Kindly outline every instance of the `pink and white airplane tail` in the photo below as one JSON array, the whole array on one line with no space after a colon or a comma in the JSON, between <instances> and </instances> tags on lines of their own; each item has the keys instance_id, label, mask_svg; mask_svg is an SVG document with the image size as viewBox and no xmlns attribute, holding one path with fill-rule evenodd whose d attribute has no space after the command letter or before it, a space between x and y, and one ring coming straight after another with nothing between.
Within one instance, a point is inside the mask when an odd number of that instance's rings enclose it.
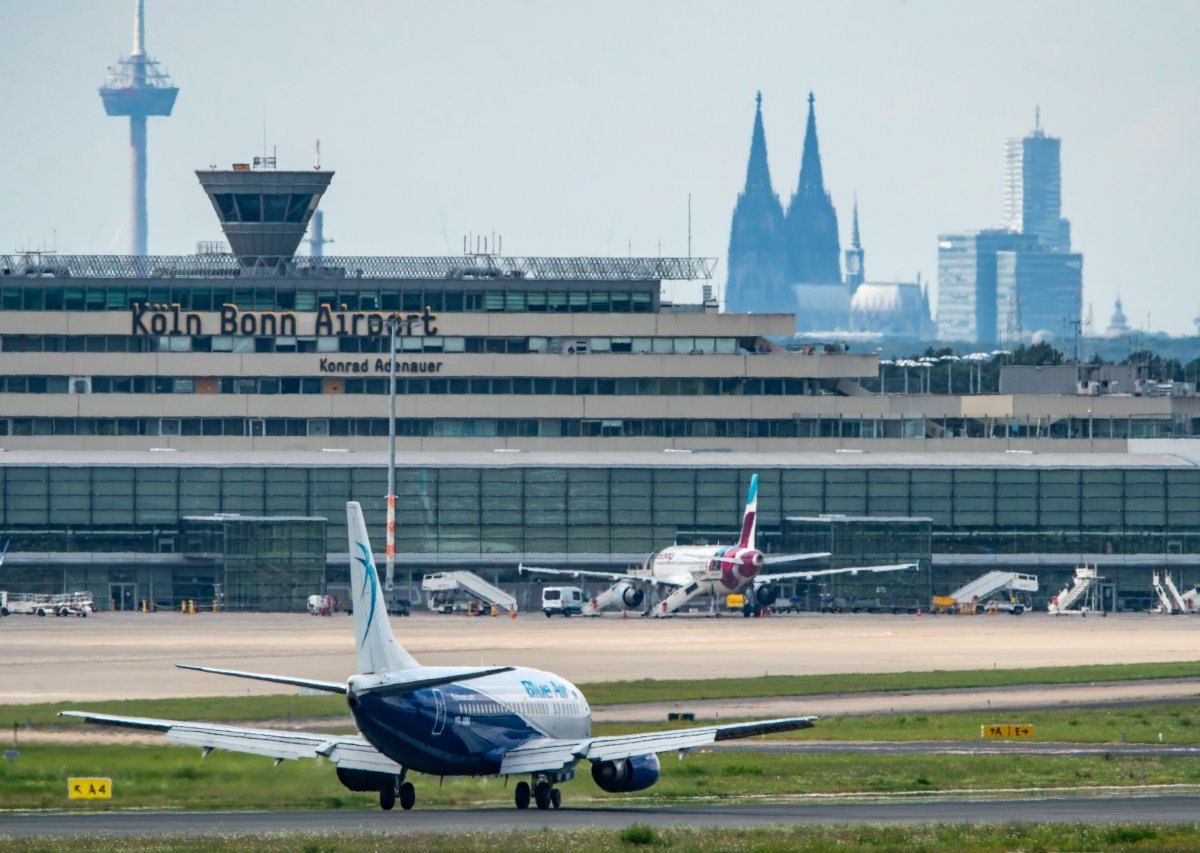
<instances>
[{"instance_id":1,"label":"pink and white airplane tail","mask_svg":"<svg viewBox=\"0 0 1200 853\"><path fill-rule=\"evenodd\" d=\"M758 474L753 474L749 487L738 546L740 548L755 549L755 538L757 506Z\"/></svg>"}]
</instances>

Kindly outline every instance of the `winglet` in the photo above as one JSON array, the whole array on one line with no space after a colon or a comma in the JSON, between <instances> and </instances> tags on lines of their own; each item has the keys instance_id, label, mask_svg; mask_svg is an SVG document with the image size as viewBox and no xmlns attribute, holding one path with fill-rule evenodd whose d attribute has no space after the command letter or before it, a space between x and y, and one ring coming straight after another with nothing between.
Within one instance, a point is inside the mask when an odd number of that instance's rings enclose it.
<instances>
[{"instance_id":1,"label":"winglet","mask_svg":"<svg viewBox=\"0 0 1200 853\"><path fill-rule=\"evenodd\" d=\"M738 547L755 549L755 535L757 508L758 474L752 475L747 497Z\"/></svg>"}]
</instances>

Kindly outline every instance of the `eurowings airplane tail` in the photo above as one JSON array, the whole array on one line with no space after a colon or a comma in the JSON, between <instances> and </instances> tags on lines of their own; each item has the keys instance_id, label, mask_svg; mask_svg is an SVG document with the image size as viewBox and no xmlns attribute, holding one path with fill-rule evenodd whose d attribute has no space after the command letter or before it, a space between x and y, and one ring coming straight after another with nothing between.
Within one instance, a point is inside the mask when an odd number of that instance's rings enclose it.
<instances>
[{"instance_id":1,"label":"eurowings airplane tail","mask_svg":"<svg viewBox=\"0 0 1200 853\"><path fill-rule=\"evenodd\" d=\"M358 502L348 502L347 507L347 522L349 542L351 590L355 631L358 672L364 674L391 672L420 666L395 638L389 621L381 583L376 567L361 507Z\"/></svg>"},{"instance_id":2,"label":"eurowings airplane tail","mask_svg":"<svg viewBox=\"0 0 1200 853\"><path fill-rule=\"evenodd\" d=\"M738 546L740 548L755 549L755 538L757 506L758 474L753 474L749 487Z\"/></svg>"}]
</instances>

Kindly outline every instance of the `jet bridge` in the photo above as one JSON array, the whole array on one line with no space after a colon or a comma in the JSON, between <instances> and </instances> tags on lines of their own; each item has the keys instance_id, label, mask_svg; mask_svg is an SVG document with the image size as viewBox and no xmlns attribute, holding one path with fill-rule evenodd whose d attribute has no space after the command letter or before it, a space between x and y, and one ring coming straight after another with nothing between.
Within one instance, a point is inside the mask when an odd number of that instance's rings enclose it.
<instances>
[{"instance_id":1,"label":"jet bridge","mask_svg":"<svg viewBox=\"0 0 1200 853\"><path fill-rule=\"evenodd\" d=\"M494 605L508 612L516 612L518 603L514 597L470 571L452 571L426 575L422 579L421 589L426 595L426 604L432 612L450 613L467 609L472 602L478 602L489 608Z\"/></svg>"}]
</instances>

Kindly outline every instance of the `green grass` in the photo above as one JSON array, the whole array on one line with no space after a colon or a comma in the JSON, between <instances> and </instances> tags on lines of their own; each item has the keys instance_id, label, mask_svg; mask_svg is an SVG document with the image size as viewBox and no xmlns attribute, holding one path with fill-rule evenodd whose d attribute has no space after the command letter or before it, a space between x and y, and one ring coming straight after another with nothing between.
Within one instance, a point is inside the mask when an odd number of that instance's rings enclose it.
<instances>
[{"instance_id":1,"label":"green grass","mask_svg":"<svg viewBox=\"0 0 1200 853\"><path fill-rule=\"evenodd\" d=\"M390 853L398 849L419 853L454 850L469 853L562 853L565 849L582 853L628 853L639 850L678 853L717 850L762 853L824 853L835 850L882 850L911 853L989 853L1014 850L1103 851L1118 850L1195 851L1197 825L1111 824L1036 825L1015 823L1005 825L775 826L712 829L647 827L636 823L622 830L590 829L562 831L543 830L441 834L415 834L398 829L396 835L363 833L351 835L295 833L241 836L207 835L202 838L148 837L116 838L110 837L0 841L0 853L15 851L81 853L152 850L168 853L244 853L247 849L267 853Z\"/></svg>"},{"instance_id":2,"label":"green grass","mask_svg":"<svg viewBox=\"0 0 1200 853\"><path fill-rule=\"evenodd\" d=\"M734 679L650 680L594 683L579 685L593 706L669 701L680 702L708 699L742 699L747 698L1027 685L1032 684L1075 684L1091 682L1200 677L1200 661L1171 663L1120 664L1046 668L800 676L766 676ZM32 704L0 706L0 731L14 723L44 725L62 722L57 716L59 710L88 710L119 714L220 722L299 718L346 718L345 699L340 696L304 696L282 694L264 696L218 697Z\"/></svg>"},{"instance_id":3,"label":"green grass","mask_svg":"<svg viewBox=\"0 0 1200 853\"><path fill-rule=\"evenodd\" d=\"M981 725L996 723L1032 724L1035 728L1035 741L1081 743L1120 743L1124 732L1127 743L1157 743L1160 732L1167 744L1200 743L1200 705L1183 704L1118 707L1048 708L1025 712L986 711L955 713L826 717L819 720L814 728L770 736L779 740L922 741L929 740L979 742ZM662 721L653 723L600 724L594 728L595 734L614 735L680 727L679 723ZM803 701L797 704L797 714L803 714Z\"/></svg>"},{"instance_id":4,"label":"green grass","mask_svg":"<svg viewBox=\"0 0 1200 853\"><path fill-rule=\"evenodd\" d=\"M47 703L0 706L0 734L14 723L40 725L60 725L67 721L57 715L61 710L82 710L130 716L142 716L166 719L220 722L325 718L344 718L349 724L349 713L344 696L338 695L304 696L293 694L211 697Z\"/></svg>"},{"instance_id":5,"label":"green grass","mask_svg":"<svg viewBox=\"0 0 1200 853\"><path fill-rule=\"evenodd\" d=\"M1000 687L1036 684L1077 684L1093 682L1177 678L1200 678L1200 661L1134 664L1104 664L1067 667L826 675L769 675L732 679L688 680L643 680L593 683L580 686L592 705L599 706L648 702L767 697L963 688Z\"/></svg>"},{"instance_id":6,"label":"green grass","mask_svg":"<svg viewBox=\"0 0 1200 853\"><path fill-rule=\"evenodd\" d=\"M1025 755L885 756L780 754L696 751L682 761L665 756L661 781L647 791L625 795L606 795L594 785L586 768L563 788L565 799L574 804L650 805L702 799L728 801L751 797L773 798L812 794L872 792L882 793L1146 785L1200 785L1200 763L1190 758L1143 758L1116 756L1033 756ZM268 758L217 751L202 759L198 749L178 746L80 745L32 745L22 747L19 760L0 763L0 784L5 808L92 810L155 808L199 810L244 809L359 809L376 807L375 796L350 792L341 787L327 761L288 761L276 768ZM420 807L508 805L513 789L498 778L447 778L441 785L436 777L413 776ZM113 779L112 801L70 801L65 797L70 776L105 776Z\"/></svg>"}]
</instances>

